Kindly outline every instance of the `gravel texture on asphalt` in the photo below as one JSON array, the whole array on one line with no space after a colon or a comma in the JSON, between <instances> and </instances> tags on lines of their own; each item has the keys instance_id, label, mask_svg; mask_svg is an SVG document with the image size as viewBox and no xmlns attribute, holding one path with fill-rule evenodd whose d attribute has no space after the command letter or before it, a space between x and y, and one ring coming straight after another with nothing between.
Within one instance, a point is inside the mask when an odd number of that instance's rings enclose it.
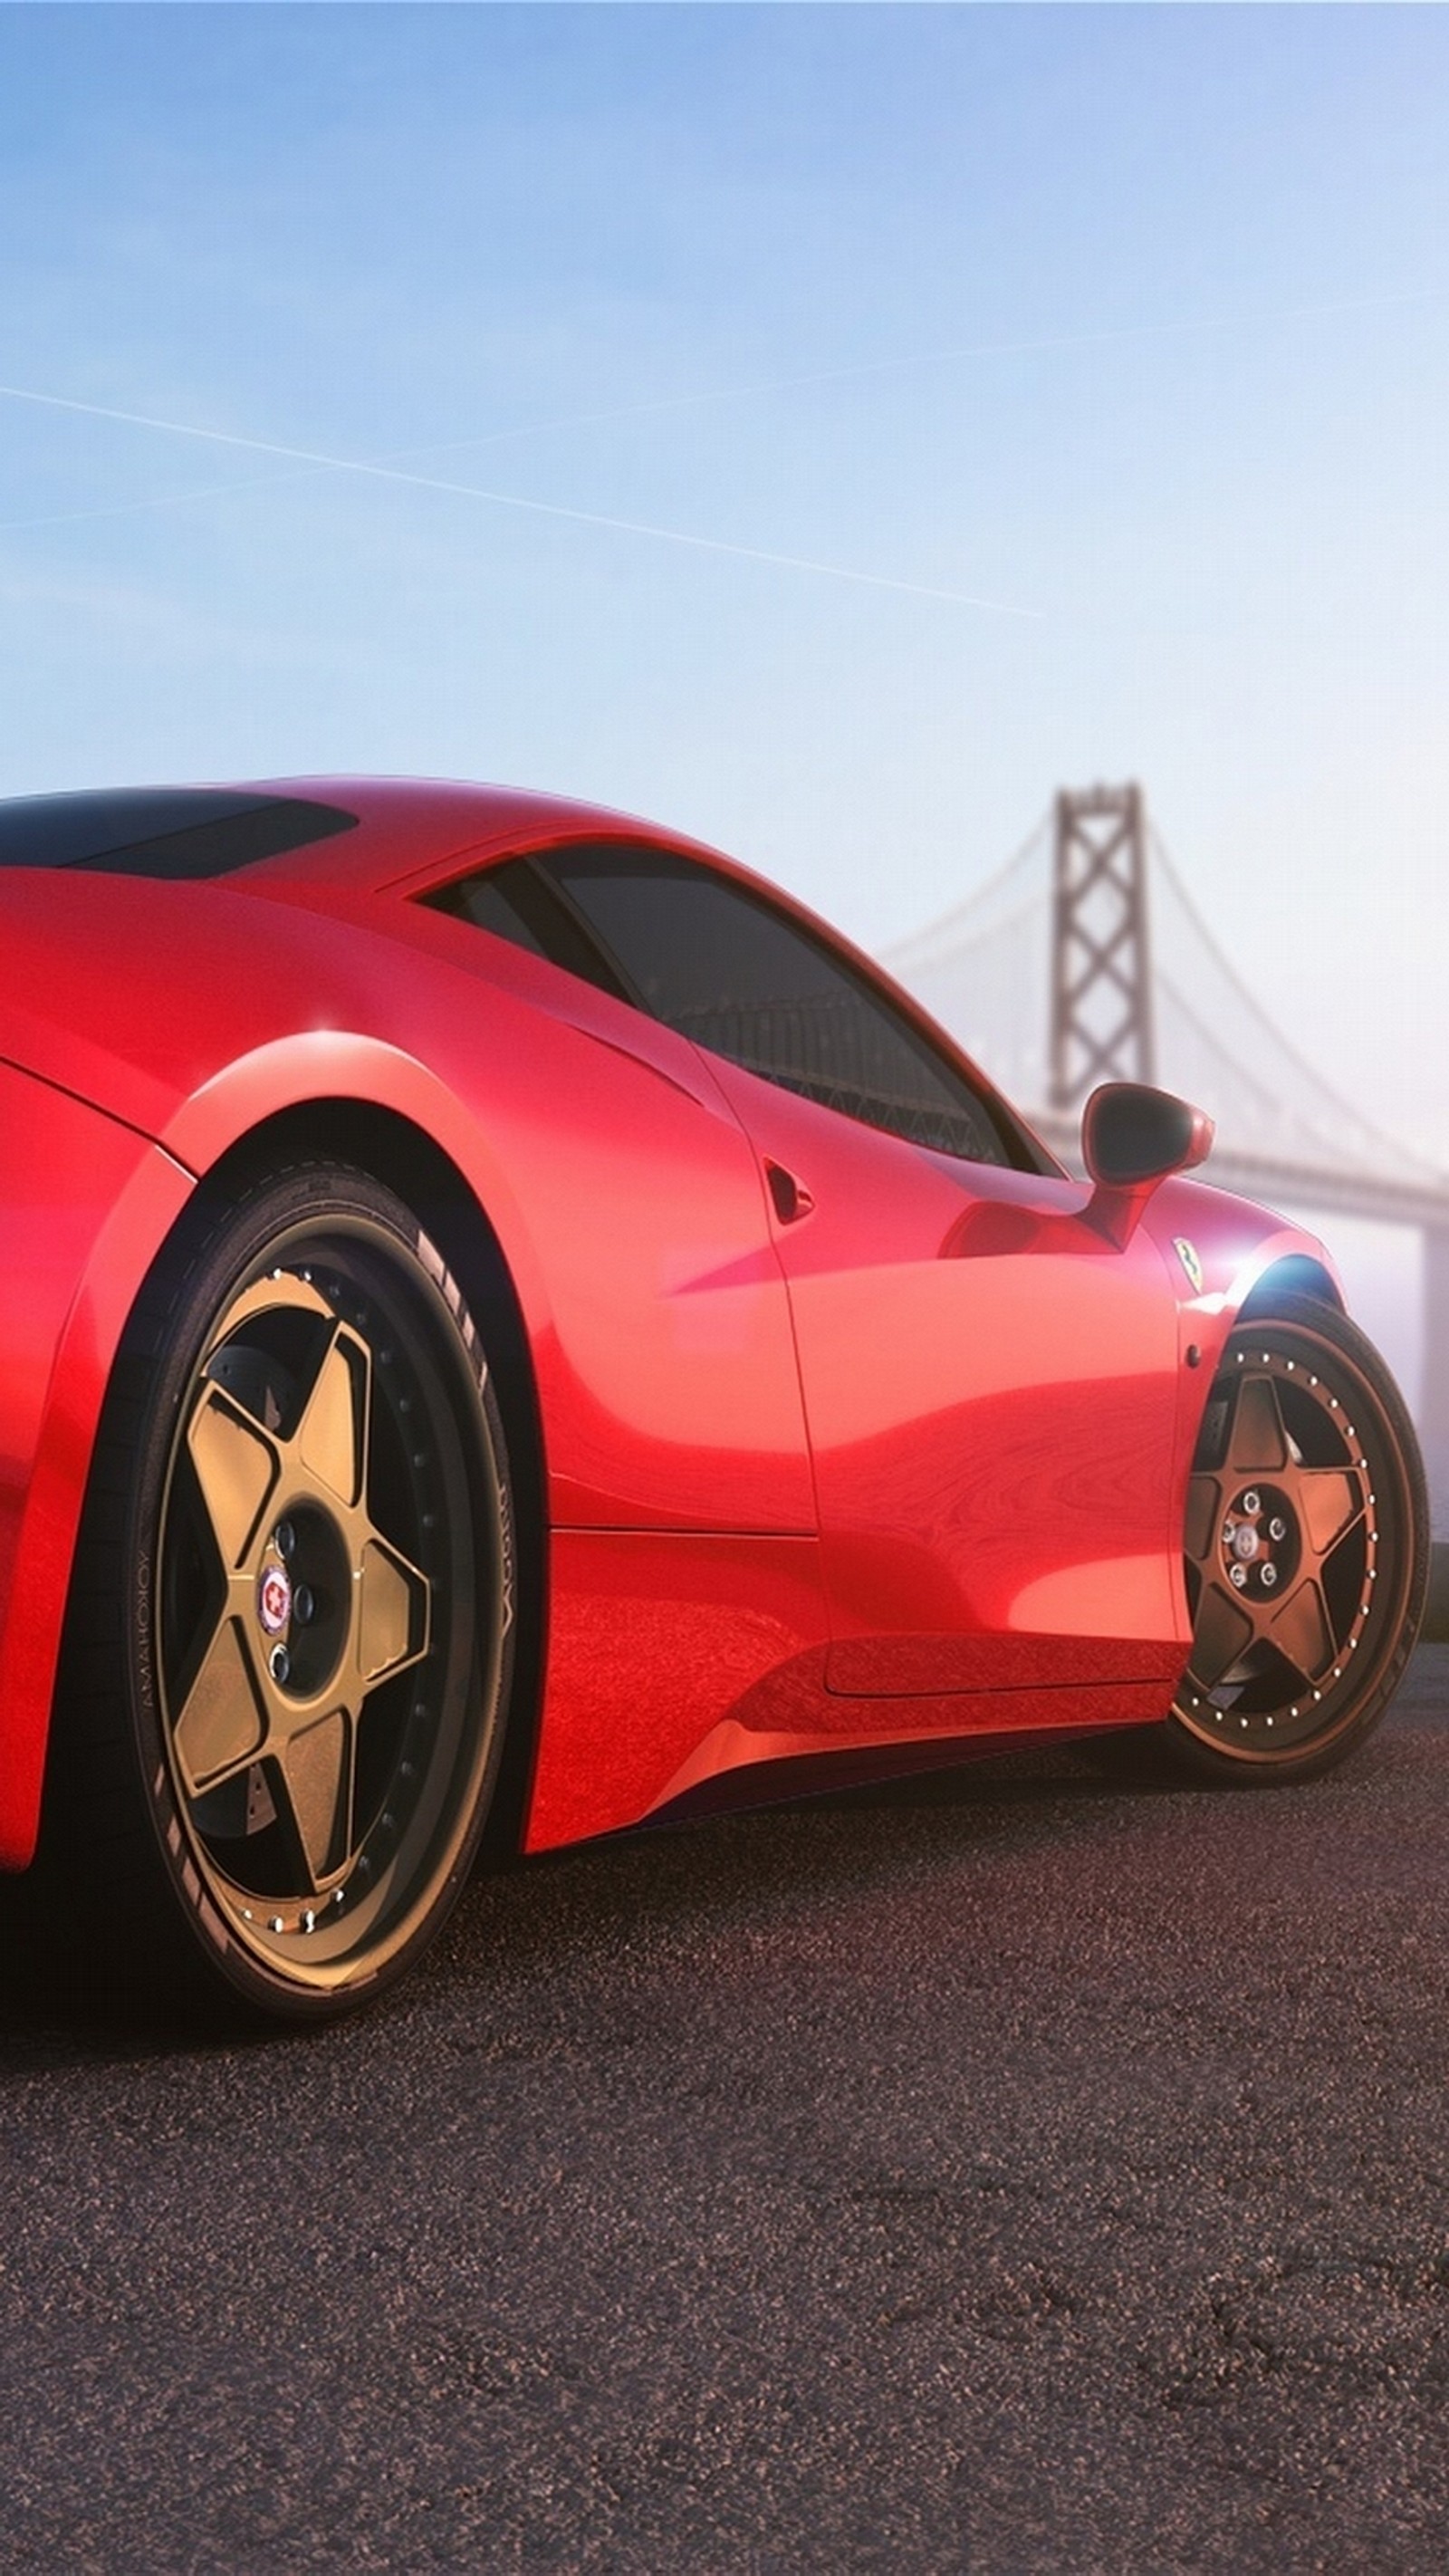
<instances>
[{"instance_id":1,"label":"gravel texture on asphalt","mask_svg":"<svg viewBox=\"0 0 1449 2576\"><path fill-rule=\"evenodd\" d=\"M23 1888L5 1891L0 2050L7 2193L0 2252L0 2565L51 2570L776 2570L1432 2570L1449 2565L1449 2019L1445 2010L1449 1811L1449 1647L1422 1648L1388 1724L1345 1774L1299 1790L1238 1796L1058 1751L585 1849L476 1883L430 1965L391 2005L319 2037L210 2045L105 2015L50 1985L27 1942Z\"/></svg>"}]
</instances>

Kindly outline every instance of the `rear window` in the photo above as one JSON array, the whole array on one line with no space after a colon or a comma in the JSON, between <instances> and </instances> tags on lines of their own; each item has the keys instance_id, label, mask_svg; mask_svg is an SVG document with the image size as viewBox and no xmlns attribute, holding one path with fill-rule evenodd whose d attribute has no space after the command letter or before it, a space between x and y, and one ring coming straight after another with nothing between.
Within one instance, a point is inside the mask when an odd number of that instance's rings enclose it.
<instances>
[{"instance_id":1,"label":"rear window","mask_svg":"<svg viewBox=\"0 0 1449 2576\"><path fill-rule=\"evenodd\" d=\"M109 791L89 791L0 801L0 867L63 868L172 879L198 879L219 876L355 827L357 816L314 801L223 789L138 788Z\"/></svg>"}]
</instances>

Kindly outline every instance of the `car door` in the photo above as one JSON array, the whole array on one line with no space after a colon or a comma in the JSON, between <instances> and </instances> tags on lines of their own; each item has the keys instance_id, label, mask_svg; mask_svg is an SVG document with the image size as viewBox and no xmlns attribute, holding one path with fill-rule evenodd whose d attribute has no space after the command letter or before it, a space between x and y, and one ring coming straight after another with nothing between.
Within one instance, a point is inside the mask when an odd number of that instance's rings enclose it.
<instances>
[{"instance_id":1,"label":"car door","mask_svg":"<svg viewBox=\"0 0 1449 2576\"><path fill-rule=\"evenodd\" d=\"M814 1535L813 1488L787 1297L756 1160L707 1063L691 1045L626 1002L577 929L553 916L536 932L538 887L528 920L502 899L488 869L465 873L411 907L410 935L471 978L486 978L488 1009L435 1017L429 1045L466 1097L471 1092L515 1191L549 1302L549 1322L534 1348L548 1447L549 1515L556 1528Z\"/></svg>"},{"instance_id":2,"label":"car door","mask_svg":"<svg viewBox=\"0 0 1449 2576\"><path fill-rule=\"evenodd\" d=\"M1170 1507L1179 1369L1175 1309L1161 1254L1144 1231L1119 1250L1080 1222L1084 1190L1059 1175L1020 1168L1030 1155L1008 1113L856 960L752 885L683 855L609 848L555 852L546 867L650 1011L700 1047L760 1157L791 1304L812 1454L831 1631L828 1678L836 1691L885 1697L1174 1678L1187 1629Z\"/></svg>"}]
</instances>

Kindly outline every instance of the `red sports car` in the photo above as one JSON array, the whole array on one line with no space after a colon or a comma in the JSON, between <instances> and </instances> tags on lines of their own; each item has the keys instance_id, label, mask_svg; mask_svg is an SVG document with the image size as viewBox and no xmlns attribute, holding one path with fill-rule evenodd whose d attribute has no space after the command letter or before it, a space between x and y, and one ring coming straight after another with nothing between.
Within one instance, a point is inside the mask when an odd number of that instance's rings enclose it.
<instances>
[{"instance_id":1,"label":"red sports car","mask_svg":"<svg viewBox=\"0 0 1449 2576\"><path fill-rule=\"evenodd\" d=\"M1393 1381L1350 1321L1322 1245L1269 1211L1178 1178L1208 1150L1208 1121L1167 1094L1117 1083L1087 1103L1079 1184L914 1002L804 909L709 850L601 810L469 785L314 781L40 797L0 805L0 1149L9 1256L0 1279L0 1863L43 1866L137 1975L193 1979L282 2017L317 2019L379 1992L435 1934L485 1830L531 1852L708 1804L950 1760L1007 1738L1160 1724L1185 1760L1225 1780L1297 1778L1338 1761L1377 1721L1411 1648L1426 1580L1426 1509L1415 1441Z\"/></svg>"}]
</instances>

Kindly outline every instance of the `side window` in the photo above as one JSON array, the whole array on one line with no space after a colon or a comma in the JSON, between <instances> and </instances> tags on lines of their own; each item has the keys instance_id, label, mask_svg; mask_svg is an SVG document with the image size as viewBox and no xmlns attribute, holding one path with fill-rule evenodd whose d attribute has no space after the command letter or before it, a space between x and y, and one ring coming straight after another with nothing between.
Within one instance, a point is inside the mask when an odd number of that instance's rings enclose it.
<instances>
[{"instance_id":1,"label":"side window","mask_svg":"<svg viewBox=\"0 0 1449 2576\"><path fill-rule=\"evenodd\" d=\"M597 843L540 854L531 865L587 923L643 1008L685 1036L765 1078L901 1138L969 1159L1000 1164L1012 1159L986 1104L921 1035L843 961L763 900L689 859Z\"/></svg>"},{"instance_id":2,"label":"side window","mask_svg":"<svg viewBox=\"0 0 1449 2576\"><path fill-rule=\"evenodd\" d=\"M531 860L523 858L500 862L423 897L427 904L502 937L594 983L618 998L633 1000L599 952L571 905L555 891Z\"/></svg>"}]
</instances>

